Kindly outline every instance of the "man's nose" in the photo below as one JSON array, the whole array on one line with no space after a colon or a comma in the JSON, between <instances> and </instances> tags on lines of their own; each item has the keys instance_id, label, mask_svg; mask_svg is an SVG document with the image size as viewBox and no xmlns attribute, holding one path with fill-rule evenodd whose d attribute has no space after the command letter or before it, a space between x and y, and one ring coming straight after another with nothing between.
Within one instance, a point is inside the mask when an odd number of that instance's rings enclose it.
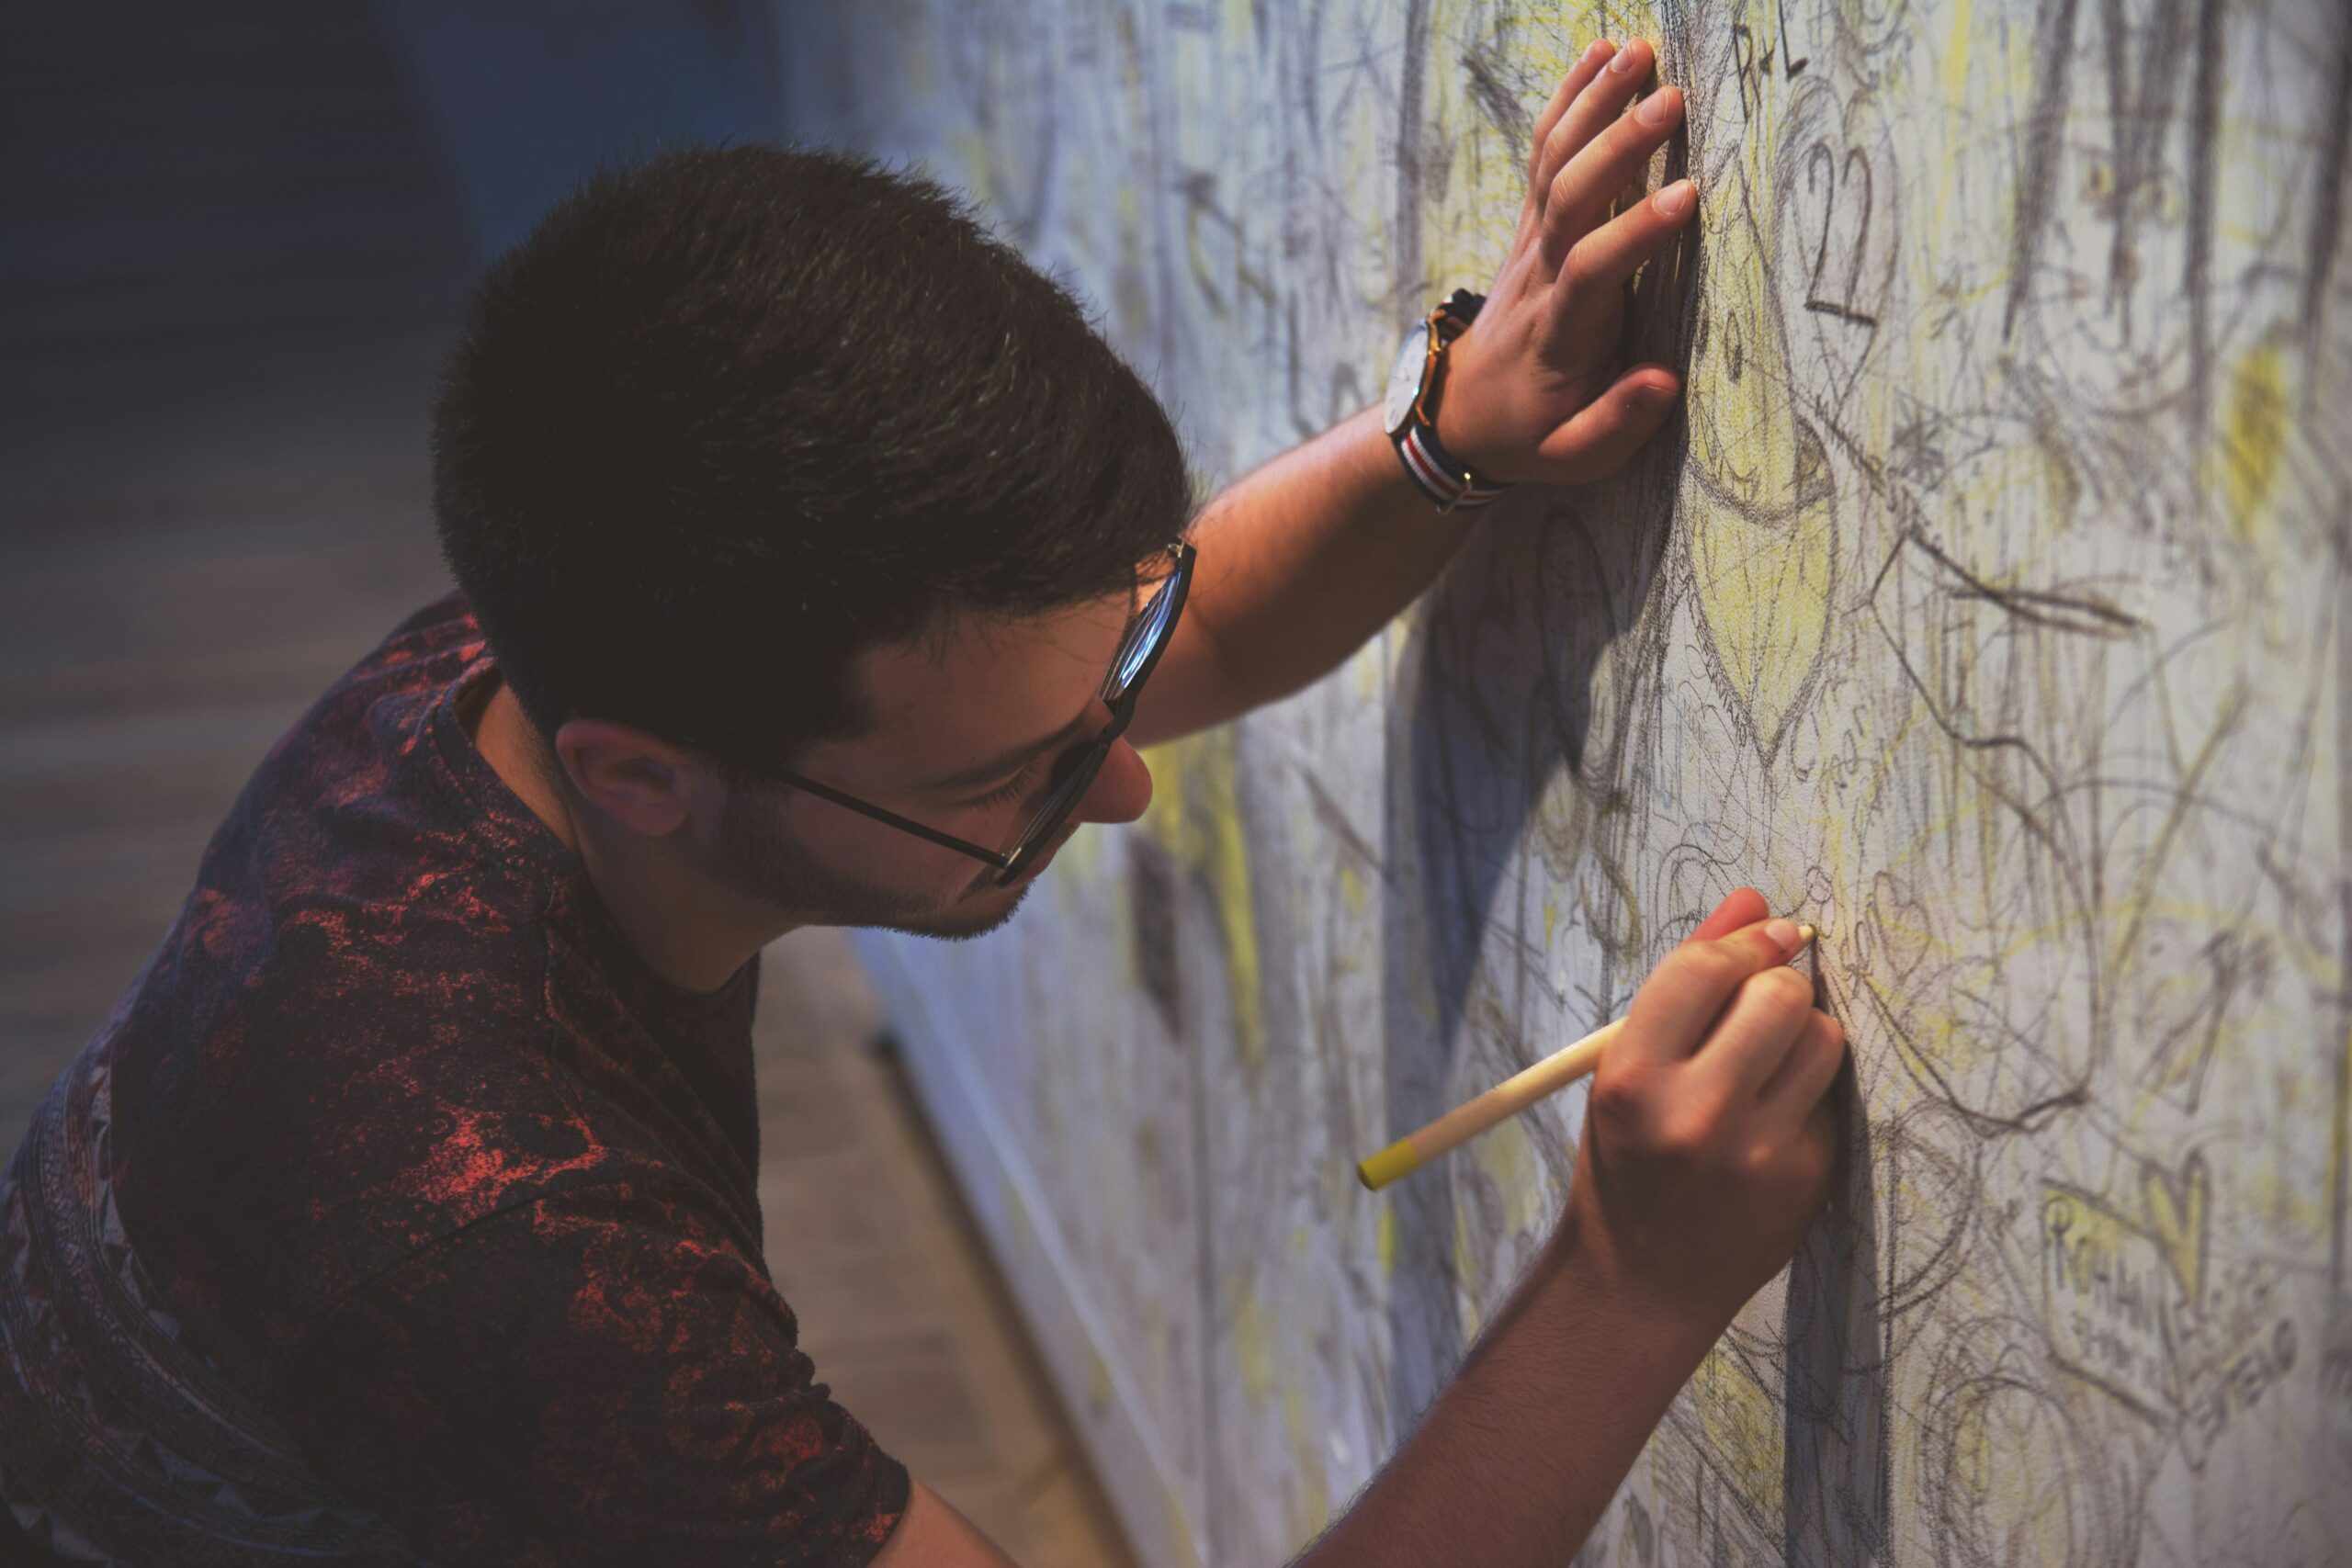
<instances>
[{"instance_id":1,"label":"man's nose","mask_svg":"<svg viewBox=\"0 0 2352 1568\"><path fill-rule=\"evenodd\" d=\"M1106 823L1125 823L1138 818L1148 807L1154 791L1149 769L1134 748L1123 739L1114 743L1092 783L1074 811L1072 820Z\"/></svg>"}]
</instances>

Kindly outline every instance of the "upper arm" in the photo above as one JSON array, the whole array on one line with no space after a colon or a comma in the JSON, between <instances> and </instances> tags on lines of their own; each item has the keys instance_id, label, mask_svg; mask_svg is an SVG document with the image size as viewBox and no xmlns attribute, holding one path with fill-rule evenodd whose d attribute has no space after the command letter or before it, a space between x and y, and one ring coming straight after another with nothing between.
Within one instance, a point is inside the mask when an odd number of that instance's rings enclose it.
<instances>
[{"instance_id":1,"label":"upper arm","mask_svg":"<svg viewBox=\"0 0 2352 1568\"><path fill-rule=\"evenodd\" d=\"M1136 699L1135 716L1125 738L1138 749L1158 745L1214 726L1247 711L1250 704L1238 689L1213 628L1193 606L1189 605L1167 648Z\"/></svg>"},{"instance_id":2,"label":"upper arm","mask_svg":"<svg viewBox=\"0 0 2352 1568\"><path fill-rule=\"evenodd\" d=\"M872 1568L1019 1568L1018 1564L936 1493L919 1482L911 1484L907 1508L880 1552L873 1561Z\"/></svg>"}]
</instances>

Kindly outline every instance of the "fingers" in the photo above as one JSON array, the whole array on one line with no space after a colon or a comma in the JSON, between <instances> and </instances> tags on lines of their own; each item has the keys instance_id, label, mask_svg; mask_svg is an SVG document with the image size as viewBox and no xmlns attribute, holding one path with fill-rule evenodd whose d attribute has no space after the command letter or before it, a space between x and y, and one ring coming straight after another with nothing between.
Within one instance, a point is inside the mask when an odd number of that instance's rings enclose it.
<instances>
[{"instance_id":1,"label":"fingers","mask_svg":"<svg viewBox=\"0 0 2352 1568\"><path fill-rule=\"evenodd\" d=\"M1770 910L1762 895L1752 887L1742 887L1728 895L1706 919L1685 939L1686 942L1710 941L1770 918Z\"/></svg>"},{"instance_id":2,"label":"fingers","mask_svg":"<svg viewBox=\"0 0 2352 1568\"><path fill-rule=\"evenodd\" d=\"M1617 119L1654 65L1654 52L1647 42L1637 39L1604 53L1602 44L1590 49L1571 73L1585 72L1585 79L1544 135L1538 138L1536 160L1532 170L1532 190L1538 207L1547 209L1560 177L1577 155L1606 127Z\"/></svg>"},{"instance_id":3,"label":"fingers","mask_svg":"<svg viewBox=\"0 0 2352 1568\"><path fill-rule=\"evenodd\" d=\"M1802 1113L1817 1108L1829 1091L1847 1055L1846 1036L1841 1023L1829 1014L1815 1010L1806 1018L1804 1029L1771 1077L1764 1085L1758 1096L1768 1108L1782 1109Z\"/></svg>"},{"instance_id":4,"label":"fingers","mask_svg":"<svg viewBox=\"0 0 2352 1568\"><path fill-rule=\"evenodd\" d=\"M1793 921L1777 919L1753 924L1718 939L1681 945L1666 957L1639 989L1629 1010L1626 1028L1611 1052L1677 1063L1689 1058L1748 978L1784 963L1802 946L1802 932Z\"/></svg>"},{"instance_id":5,"label":"fingers","mask_svg":"<svg viewBox=\"0 0 2352 1568\"><path fill-rule=\"evenodd\" d=\"M1573 148L1553 157L1552 136L1568 107L1610 61L1616 48L1609 39L1596 39L1566 73L1537 123L1531 146L1529 176L1531 196L1539 198Z\"/></svg>"},{"instance_id":6,"label":"fingers","mask_svg":"<svg viewBox=\"0 0 2352 1568\"><path fill-rule=\"evenodd\" d=\"M1602 478L1623 465L1663 423L1672 411L1680 388L1674 373L1660 365L1644 365L1630 370L1539 445L1536 455L1549 466L1543 478L1556 483L1585 483Z\"/></svg>"},{"instance_id":7,"label":"fingers","mask_svg":"<svg viewBox=\"0 0 2352 1568\"><path fill-rule=\"evenodd\" d=\"M1604 214L1611 200L1638 176L1647 161L1680 121L1683 101L1679 89L1667 85L1649 95L1633 114L1619 117L1570 159L1555 178L1544 198L1543 241L1544 259L1555 266Z\"/></svg>"},{"instance_id":8,"label":"fingers","mask_svg":"<svg viewBox=\"0 0 2352 1568\"><path fill-rule=\"evenodd\" d=\"M1814 987L1808 978L1791 967L1775 964L1744 979L1698 1049L1692 1065L1735 1103L1755 1099L1787 1061L1816 1013L1813 1007Z\"/></svg>"},{"instance_id":9,"label":"fingers","mask_svg":"<svg viewBox=\"0 0 2352 1568\"><path fill-rule=\"evenodd\" d=\"M1571 287L1565 299L1574 299L1623 284L1692 218L1696 210L1695 190L1690 179L1674 182L1616 218L1585 234L1570 247L1562 265L1562 273Z\"/></svg>"}]
</instances>

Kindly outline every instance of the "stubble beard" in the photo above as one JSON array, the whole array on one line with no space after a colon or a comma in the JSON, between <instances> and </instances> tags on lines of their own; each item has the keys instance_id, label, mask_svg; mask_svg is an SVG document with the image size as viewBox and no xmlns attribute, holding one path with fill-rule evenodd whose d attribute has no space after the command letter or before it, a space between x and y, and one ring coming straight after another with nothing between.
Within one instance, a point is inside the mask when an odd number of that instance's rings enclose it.
<instances>
[{"instance_id":1,"label":"stubble beard","mask_svg":"<svg viewBox=\"0 0 2352 1568\"><path fill-rule=\"evenodd\" d=\"M946 940L969 940L995 931L1009 921L1028 892L1026 885L999 899L989 897L993 873L985 873L945 907L848 877L818 863L776 820L773 802L761 800L752 791L730 789L715 829L706 872L729 889L792 915L796 923L880 929Z\"/></svg>"}]
</instances>

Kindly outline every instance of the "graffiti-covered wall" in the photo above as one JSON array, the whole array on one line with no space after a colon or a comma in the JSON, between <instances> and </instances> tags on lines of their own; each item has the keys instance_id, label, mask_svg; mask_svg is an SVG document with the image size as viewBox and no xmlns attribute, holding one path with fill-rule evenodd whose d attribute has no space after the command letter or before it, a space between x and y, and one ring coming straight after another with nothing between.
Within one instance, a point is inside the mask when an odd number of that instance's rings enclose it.
<instances>
[{"instance_id":1,"label":"graffiti-covered wall","mask_svg":"<svg viewBox=\"0 0 2352 1568\"><path fill-rule=\"evenodd\" d=\"M1377 1199L1356 1188L1355 1157L1620 1010L1648 965L1722 894L1745 882L1821 925L1824 982L1858 1055L1860 1160L1839 1212L1742 1316L1672 1411L1594 1539L1596 1563L2310 1564L2352 1556L2352 1147L2347 1147L2347 748L2352 748L2352 262L2346 262L2347 15L2340 0L1770 0L1583 8L1438 0L870 0L793 8L795 112L808 131L928 164L1080 291L1173 408L1207 486L1370 403L1401 328L1444 289L1484 286L1507 248L1533 116L1586 40L1639 30L1689 93L1687 161L1702 199L1696 253L1639 311L1652 347L1689 365L1689 418L1606 487L1515 497L1411 615L1303 696L1154 756L1159 799L1143 825L1074 840L1012 928L978 944L868 942L933 1110L1148 1560L1275 1564L1346 1504L1446 1376L1557 1213L1583 1106L1572 1092Z\"/></svg>"}]
</instances>

